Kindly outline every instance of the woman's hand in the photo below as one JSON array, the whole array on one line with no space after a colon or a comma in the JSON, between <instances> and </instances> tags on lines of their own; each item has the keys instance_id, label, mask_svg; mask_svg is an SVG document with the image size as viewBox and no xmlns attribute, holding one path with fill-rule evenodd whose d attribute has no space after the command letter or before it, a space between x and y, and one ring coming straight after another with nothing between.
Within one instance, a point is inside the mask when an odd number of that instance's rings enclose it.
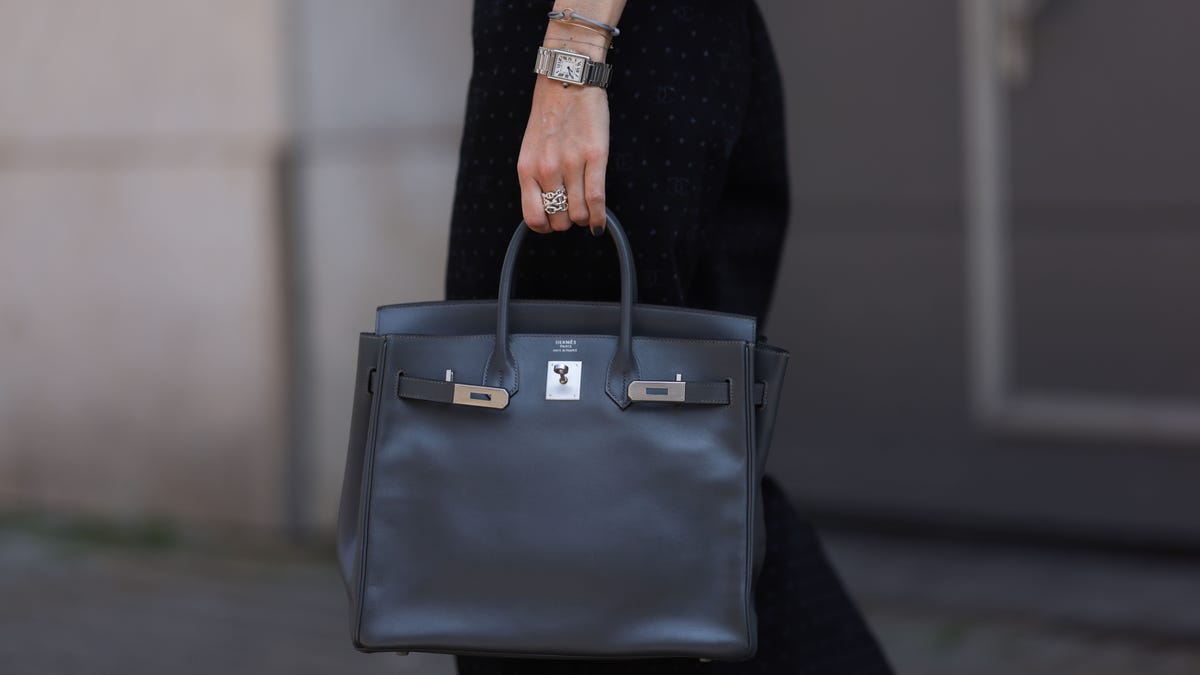
<instances>
[{"instance_id":1,"label":"woman's hand","mask_svg":"<svg viewBox=\"0 0 1200 675\"><path fill-rule=\"evenodd\" d=\"M564 88L561 83L538 75L534 91L531 112L517 164L522 197L523 216L528 226L539 233L568 230L572 224L602 229L606 223L605 202L605 177L609 148L609 111L606 91L600 87L571 85ZM564 186L567 196L568 211L550 215L545 212L542 194Z\"/></svg>"}]
</instances>

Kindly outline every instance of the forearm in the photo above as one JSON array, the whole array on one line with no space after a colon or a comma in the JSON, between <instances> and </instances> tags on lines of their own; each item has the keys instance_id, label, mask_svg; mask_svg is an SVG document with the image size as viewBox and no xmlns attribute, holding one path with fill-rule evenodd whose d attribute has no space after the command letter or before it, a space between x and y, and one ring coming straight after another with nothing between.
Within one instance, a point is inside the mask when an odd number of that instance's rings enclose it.
<instances>
[{"instance_id":1,"label":"forearm","mask_svg":"<svg viewBox=\"0 0 1200 675\"><path fill-rule=\"evenodd\" d=\"M531 111L517 166L521 187L523 216L530 229L543 233L571 228L572 223L591 226L595 234L605 226L605 176L609 144L609 113L606 89L596 86L574 86L538 75L534 88ZM544 46L584 54L596 61L605 61L612 37L606 30L573 22L550 20L546 28ZM625 6L625 0L555 0L554 11L571 9L576 15L615 27ZM566 193L567 211L547 212L543 196L560 188Z\"/></svg>"},{"instance_id":2,"label":"forearm","mask_svg":"<svg viewBox=\"0 0 1200 675\"><path fill-rule=\"evenodd\" d=\"M569 8L588 18L612 25L617 26L627 0L556 0L553 10L559 11Z\"/></svg>"},{"instance_id":3,"label":"forearm","mask_svg":"<svg viewBox=\"0 0 1200 675\"><path fill-rule=\"evenodd\" d=\"M606 43L611 42L611 38L583 27L558 21L548 21L545 37L547 45L557 48L567 48L587 55L593 59L602 61L607 59L607 50L602 46ZM596 21L617 26L627 0L556 0L554 10L559 11L570 8L580 15Z\"/></svg>"}]
</instances>

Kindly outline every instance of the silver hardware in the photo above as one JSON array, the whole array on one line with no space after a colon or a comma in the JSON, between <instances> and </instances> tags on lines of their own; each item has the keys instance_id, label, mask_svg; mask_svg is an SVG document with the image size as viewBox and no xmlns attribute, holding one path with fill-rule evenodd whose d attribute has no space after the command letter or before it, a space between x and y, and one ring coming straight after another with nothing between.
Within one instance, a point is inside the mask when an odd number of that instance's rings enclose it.
<instances>
[{"instance_id":1,"label":"silver hardware","mask_svg":"<svg viewBox=\"0 0 1200 675\"><path fill-rule=\"evenodd\" d=\"M552 215L557 213L564 212L568 210L567 196L565 191L565 187L561 186L554 191L542 193L543 206L546 213Z\"/></svg>"},{"instance_id":2,"label":"silver hardware","mask_svg":"<svg viewBox=\"0 0 1200 675\"><path fill-rule=\"evenodd\" d=\"M550 79L562 82L566 86L573 84L584 86L588 85L606 88L611 80L612 65L604 62L594 61L587 55L567 50L538 47L537 55L533 72L546 76Z\"/></svg>"},{"instance_id":3,"label":"silver hardware","mask_svg":"<svg viewBox=\"0 0 1200 675\"><path fill-rule=\"evenodd\" d=\"M680 382L682 381L682 374L680 373L676 373L675 381Z\"/></svg>"},{"instance_id":4,"label":"silver hardware","mask_svg":"<svg viewBox=\"0 0 1200 675\"><path fill-rule=\"evenodd\" d=\"M615 26L588 18L577 13L572 9L568 8L561 11L552 11L548 13L548 18L557 21L563 21L568 23L577 22L590 26L598 30L609 33L612 38L620 35L620 30Z\"/></svg>"},{"instance_id":5,"label":"silver hardware","mask_svg":"<svg viewBox=\"0 0 1200 675\"><path fill-rule=\"evenodd\" d=\"M582 361L549 361L547 365L546 400L580 400Z\"/></svg>"},{"instance_id":6,"label":"silver hardware","mask_svg":"<svg viewBox=\"0 0 1200 675\"><path fill-rule=\"evenodd\" d=\"M445 381L450 382L454 382L454 372L450 369L445 370Z\"/></svg>"},{"instance_id":7,"label":"silver hardware","mask_svg":"<svg viewBox=\"0 0 1200 675\"><path fill-rule=\"evenodd\" d=\"M627 393L631 401L683 402L685 398L685 392L686 382L681 381L681 375L677 375L677 381L633 381L628 386Z\"/></svg>"},{"instance_id":8,"label":"silver hardware","mask_svg":"<svg viewBox=\"0 0 1200 675\"><path fill-rule=\"evenodd\" d=\"M453 404L503 409L509 404L509 393L503 388L490 387L455 383L453 391Z\"/></svg>"}]
</instances>

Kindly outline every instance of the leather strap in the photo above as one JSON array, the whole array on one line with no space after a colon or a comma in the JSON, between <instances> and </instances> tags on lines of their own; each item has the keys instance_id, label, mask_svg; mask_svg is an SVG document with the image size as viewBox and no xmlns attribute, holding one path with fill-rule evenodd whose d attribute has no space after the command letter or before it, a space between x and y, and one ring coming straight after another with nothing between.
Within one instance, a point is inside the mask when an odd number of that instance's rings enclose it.
<instances>
[{"instance_id":1,"label":"leather strap","mask_svg":"<svg viewBox=\"0 0 1200 675\"><path fill-rule=\"evenodd\" d=\"M693 404L719 404L728 405L730 401L730 385L728 381L713 381L709 382L687 382L684 391L684 403Z\"/></svg>"},{"instance_id":2,"label":"leather strap","mask_svg":"<svg viewBox=\"0 0 1200 675\"><path fill-rule=\"evenodd\" d=\"M684 383L684 400L673 400L665 398L659 402L652 399L641 399L636 402L659 403L710 404L727 405L731 402L730 385L729 381L689 381ZM755 406L761 406L765 404L766 382L755 382L752 391L752 401ZM670 386L669 382L663 385Z\"/></svg>"},{"instance_id":3,"label":"leather strap","mask_svg":"<svg viewBox=\"0 0 1200 675\"><path fill-rule=\"evenodd\" d=\"M450 381L408 377L402 373L397 376L397 397L408 398L497 409L502 409L508 406L509 396L507 390L459 383Z\"/></svg>"},{"instance_id":4,"label":"leather strap","mask_svg":"<svg viewBox=\"0 0 1200 675\"><path fill-rule=\"evenodd\" d=\"M631 248L623 228L611 210L606 209L607 224L605 229L610 235L617 252L621 285L619 328L616 350L607 372L606 393L622 410L631 403L627 393L628 382L638 379L637 366L632 353L632 307L636 300L636 276ZM494 349L485 368L483 380L485 386L505 389L511 395L516 393L519 383L517 368L509 349L509 309L517 256L529 227L522 220L511 239L502 265L497 304L497 323Z\"/></svg>"},{"instance_id":5,"label":"leather strap","mask_svg":"<svg viewBox=\"0 0 1200 675\"><path fill-rule=\"evenodd\" d=\"M453 403L454 397L454 383L450 381L419 378L403 375L399 375L397 389L397 396L401 398L417 399L445 403Z\"/></svg>"},{"instance_id":6,"label":"leather strap","mask_svg":"<svg viewBox=\"0 0 1200 675\"><path fill-rule=\"evenodd\" d=\"M414 377L402 374L398 378L396 393L399 398L422 400L449 404L454 403L454 382L448 381ZM684 391L684 401L669 401L675 403L709 405L728 405L731 399L730 392L730 385L728 381L706 381L702 382L687 382ZM755 382L753 388L753 402L755 406L765 405L765 382Z\"/></svg>"}]
</instances>

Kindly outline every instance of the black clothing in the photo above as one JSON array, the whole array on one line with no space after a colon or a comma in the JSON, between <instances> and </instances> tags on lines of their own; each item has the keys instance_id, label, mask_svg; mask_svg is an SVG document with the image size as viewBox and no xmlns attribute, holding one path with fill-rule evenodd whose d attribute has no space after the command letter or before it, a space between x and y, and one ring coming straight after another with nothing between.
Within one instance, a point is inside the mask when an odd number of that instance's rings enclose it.
<instances>
[{"instance_id":1,"label":"black clothing","mask_svg":"<svg viewBox=\"0 0 1200 675\"><path fill-rule=\"evenodd\" d=\"M754 4L745 0L680 1L661 4L629 1L621 20L622 30L608 59L615 67L609 94L611 134L606 186L606 202L626 227L636 259L640 302L722 310L764 317L770 299L787 221L788 195L782 95L768 37ZM474 24L475 64L469 92L452 222L447 298L494 298L505 246L522 213L516 167L536 76L531 72L536 48L541 42L551 1L476 0ZM608 240L586 241L587 228L573 228L566 233L527 238L515 290L518 297L605 300L617 298L616 258Z\"/></svg>"},{"instance_id":2,"label":"black clothing","mask_svg":"<svg viewBox=\"0 0 1200 675\"><path fill-rule=\"evenodd\" d=\"M788 216L788 192L782 90L768 35L754 0L675 0L670 3L630 0L620 20L621 32L608 59L615 67L609 94L611 129L606 201L625 226L636 258L639 302L721 310L766 318ZM826 559L812 527L798 518L780 489L768 478L763 486L768 548L756 595L760 643L756 659L738 663L704 663L691 659L595 661L458 657L461 675L748 673L836 675L883 675L891 672L877 644ZM522 212L516 163L529 113L535 77L531 70L553 0L476 0L473 30L475 54L452 218L446 299L495 299L503 253ZM593 239L584 227L526 238L518 264L517 297L614 301L618 296L617 261L609 238Z\"/></svg>"}]
</instances>

